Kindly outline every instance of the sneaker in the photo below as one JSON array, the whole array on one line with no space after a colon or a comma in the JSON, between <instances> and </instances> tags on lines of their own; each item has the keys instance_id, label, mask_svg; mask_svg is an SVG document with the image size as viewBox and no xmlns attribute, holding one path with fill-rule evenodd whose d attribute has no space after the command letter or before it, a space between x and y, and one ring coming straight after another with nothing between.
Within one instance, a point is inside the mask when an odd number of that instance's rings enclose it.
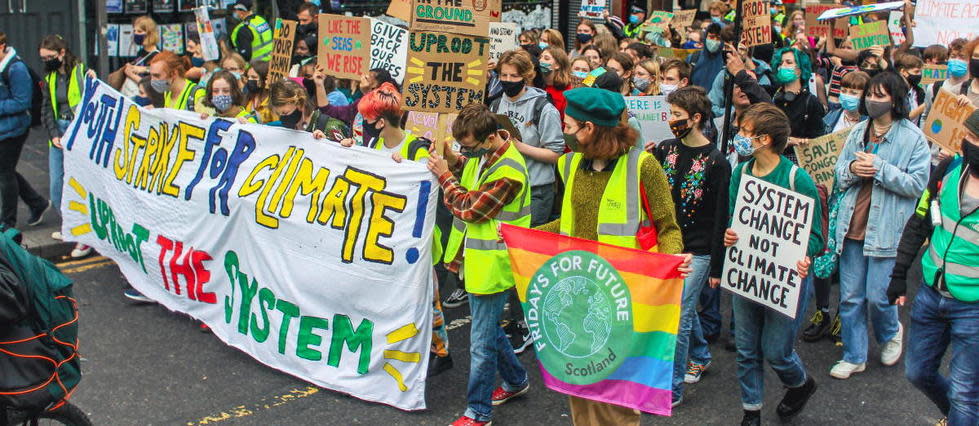
<instances>
[{"instance_id":1,"label":"sneaker","mask_svg":"<svg viewBox=\"0 0 979 426\"><path fill-rule=\"evenodd\" d=\"M711 363L709 361L705 364L701 364L697 363L690 361L692 362L688 362L687 370L684 377L684 383L690 384L694 384L699 382L703 374Z\"/></svg>"},{"instance_id":2,"label":"sneaker","mask_svg":"<svg viewBox=\"0 0 979 426\"><path fill-rule=\"evenodd\" d=\"M836 346L842 347L841 332L841 321L838 312L834 318L831 328L830 335L830 340L832 340Z\"/></svg>"},{"instance_id":3,"label":"sneaker","mask_svg":"<svg viewBox=\"0 0 979 426\"><path fill-rule=\"evenodd\" d=\"M491 426L491 421L484 422L478 421L466 416L462 416L451 424L450 426Z\"/></svg>"},{"instance_id":4,"label":"sneaker","mask_svg":"<svg viewBox=\"0 0 979 426\"><path fill-rule=\"evenodd\" d=\"M803 341L808 342L815 342L820 340L825 337L830 330L832 324L827 311L817 309L811 318L809 326L803 331Z\"/></svg>"},{"instance_id":5,"label":"sneaker","mask_svg":"<svg viewBox=\"0 0 979 426\"><path fill-rule=\"evenodd\" d=\"M683 399L681 396L679 399L673 400L671 404L671 408L675 408L682 404L683 400Z\"/></svg>"},{"instance_id":6,"label":"sneaker","mask_svg":"<svg viewBox=\"0 0 979 426\"><path fill-rule=\"evenodd\" d=\"M63 241L63 236L61 232L60 231L56 231L51 234L51 238L55 240L62 241Z\"/></svg>"},{"instance_id":7,"label":"sneaker","mask_svg":"<svg viewBox=\"0 0 979 426\"><path fill-rule=\"evenodd\" d=\"M124 296L134 301L141 303L156 303L156 301L144 295L140 292L133 288L131 288L124 291Z\"/></svg>"},{"instance_id":8,"label":"sneaker","mask_svg":"<svg viewBox=\"0 0 979 426\"><path fill-rule=\"evenodd\" d=\"M469 294L465 290L461 289L457 289L442 301L442 306L446 308L455 308L463 305L468 303L469 299Z\"/></svg>"},{"instance_id":9,"label":"sneaker","mask_svg":"<svg viewBox=\"0 0 979 426\"><path fill-rule=\"evenodd\" d=\"M795 388L789 388L776 409L777 414L783 422L789 420L801 412L810 398L815 392L817 388L816 382L810 374L805 382L802 386Z\"/></svg>"},{"instance_id":10,"label":"sneaker","mask_svg":"<svg viewBox=\"0 0 979 426\"><path fill-rule=\"evenodd\" d=\"M516 354L521 354L532 344L534 340L525 321L511 321L504 328L505 333L509 339L515 353Z\"/></svg>"},{"instance_id":11,"label":"sneaker","mask_svg":"<svg viewBox=\"0 0 979 426\"><path fill-rule=\"evenodd\" d=\"M444 357L440 357L434 354L430 354L430 358L428 366L427 377L434 377L452 368L453 368L453 360L450 354Z\"/></svg>"},{"instance_id":12,"label":"sneaker","mask_svg":"<svg viewBox=\"0 0 979 426\"><path fill-rule=\"evenodd\" d=\"M884 366L892 366L896 364L901 356L902 352L903 334L903 327L899 322L899 327L897 333L892 339L885 343L881 352L881 361Z\"/></svg>"},{"instance_id":13,"label":"sneaker","mask_svg":"<svg viewBox=\"0 0 979 426\"><path fill-rule=\"evenodd\" d=\"M839 379L848 379L853 374L865 371L866 363L855 364L840 360L832 368L830 374L833 377Z\"/></svg>"},{"instance_id":14,"label":"sneaker","mask_svg":"<svg viewBox=\"0 0 979 426\"><path fill-rule=\"evenodd\" d=\"M47 201L44 206L44 207L38 210L32 210L29 218L27 222L27 226L36 226L41 224L44 220L44 216L48 211L52 209L52 203L49 201Z\"/></svg>"},{"instance_id":15,"label":"sneaker","mask_svg":"<svg viewBox=\"0 0 979 426\"><path fill-rule=\"evenodd\" d=\"M761 421L760 410L744 410L744 414L743 418L741 422L741 426L761 426Z\"/></svg>"},{"instance_id":16,"label":"sneaker","mask_svg":"<svg viewBox=\"0 0 979 426\"><path fill-rule=\"evenodd\" d=\"M527 393L530 387L528 382L522 389L512 392L506 391L502 386L498 387L493 391L491 401L492 399L492 405L495 406L501 405L507 402L512 399Z\"/></svg>"},{"instance_id":17,"label":"sneaker","mask_svg":"<svg viewBox=\"0 0 979 426\"><path fill-rule=\"evenodd\" d=\"M70 254L70 258L77 259L84 258L92 253L92 247L82 244L77 244Z\"/></svg>"}]
</instances>

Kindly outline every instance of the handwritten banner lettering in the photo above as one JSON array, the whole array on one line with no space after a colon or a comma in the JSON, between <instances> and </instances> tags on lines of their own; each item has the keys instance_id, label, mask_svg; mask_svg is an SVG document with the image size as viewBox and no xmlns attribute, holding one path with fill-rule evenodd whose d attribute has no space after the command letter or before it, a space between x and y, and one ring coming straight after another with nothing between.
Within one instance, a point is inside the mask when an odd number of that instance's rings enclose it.
<instances>
[{"instance_id":1,"label":"handwritten banner lettering","mask_svg":"<svg viewBox=\"0 0 979 426\"><path fill-rule=\"evenodd\" d=\"M935 44L947 46L956 38L964 38L969 41L979 37L979 7L975 0L918 0L915 10L914 45L920 47L924 47Z\"/></svg>"},{"instance_id":2,"label":"handwritten banner lettering","mask_svg":"<svg viewBox=\"0 0 979 426\"><path fill-rule=\"evenodd\" d=\"M317 65L322 67L326 70L326 74L339 78L358 79L368 71L371 61L370 57L371 45L371 33L370 20L366 18L327 14L319 14L319 32L320 46L318 50Z\"/></svg>"},{"instance_id":3,"label":"handwritten banner lettering","mask_svg":"<svg viewBox=\"0 0 979 426\"><path fill-rule=\"evenodd\" d=\"M824 184L828 189L832 189L835 178L835 168L838 157L849 134L850 130L846 129L811 140L805 145L796 146L796 150L799 166L806 170L817 184Z\"/></svg>"},{"instance_id":4,"label":"handwritten banner lettering","mask_svg":"<svg viewBox=\"0 0 979 426\"><path fill-rule=\"evenodd\" d=\"M925 64L922 70L922 85L926 85L945 80L948 78L947 73L947 65Z\"/></svg>"},{"instance_id":5,"label":"handwritten banner lettering","mask_svg":"<svg viewBox=\"0 0 979 426\"><path fill-rule=\"evenodd\" d=\"M674 138L669 127L669 120L670 112L669 105L666 101L666 96L631 96L625 98L627 108L635 117L639 121L641 129L641 135L643 143L654 142L658 143L667 139Z\"/></svg>"},{"instance_id":6,"label":"handwritten banner lettering","mask_svg":"<svg viewBox=\"0 0 979 426\"><path fill-rule=\"evenodd\" d=\"M603 14L607 9L607 0L585 0L581 2L581 11L586 18L594 20L595 19L603 19Z\"/></svg>"},{"instance_id":7,"label":"handwritten banner lettering","mask_svg":"<svg viewBox=\"0 0 979 426\"><path fill-rule=\"evenodd\" d=\"M923 128L926 137L934 143L940 145L942 149L948 153L961 153L961 143L967 131L963 124L965 120L976 108L971 105L959 106L956 95L946 90L939 90Z\"/></svg>"},{"instance_id":8,"label":"handwritten banner lettering","mask_svg":"<svg viewBox=\"0 0 979 426\"><path fill-rule=\"evenodd\" d=\"M371 18L371 69L381 68L389 71L391 75L400 85L404 82L407 53L408 30Z\"/></svg>"},{"instance_id":9,"label":"handwritten banner lettering","mask_svg":"<svg viewBox=\"0 0 979 426\"><path fill-rule=\"evenodd\" d=\"M433 32L419 32L411 31L409 37L409 47L405 86L403 92L403 105L406 110L445 113L455 112L472 102L482 102L485 90L486 66L490 49L488 38Z\"/></svg>"},{"instance_id":10,"label":"handwritten banner lettering","mask_svg":"<svg viewBox=\"0 0 979 426\"><path fill-rule=\"evenodd\" d=\"M500 22L502 5L501 0L414 0L411 12L411 31L435 31L485 37L488 33L488 23L493 22Z\"/></svg>"},{"instance_id":11,"label":"handwritten banner lettering","mask_svg":"<svg viewBox=\"0 0 979 426\"><path fill-rule=\"evenodd\" d=\"M489 28L490 47L489 60L494 63L507 51L518 49L518 28L516 23L490 23Z\"/></svg>"},{"instance_id":12,"label":"handwritten banner lettering","mask_svg":"<svg viewBox=\"0 0 979 426\"><path fill-rule=\"evenodd\" d=\"M298 24L296 21L277 19L275 24L274 37L274 46L271 58L269 64L269 71L267 77L267 84L271 85L272 83L288 76L290 70L293 53L293 47L295 36L295 30Z\"/></svg>"},{"instance_id":13,"label":"handwritten banner lettering","mask_svg":"<svg viewBox=\"0 0 979 426\"><path fill-rule=\"evenodd\" d=\"M881 46L886 47L891 45L891 40L886 21L876 21L858 25L854 25L850 27L850 32L852 44L854 49L859 50L866 49L875 46Z\"/></svg>"},{"instance_id":14,"label":"handwritten banner lettering","mask_svg":"<svg viewBox=\"0 0 979 426\"><path fill-rule=\"evenodd\" d=\"M697 10L693 9L689 10L678 10L674 11L674 16L670 24L674 28L679 30L683 30L688 27L692 25L696 15Z\"/></svg>"},{"instance_id":15,"label":"handwritten banner lettering","mask_svg":"<svg viewBox=\"0 0 979 426\"><path fill-rule=\"evenodd\" d=\"M743 3L744 18L743 42L748 47L765 44L770 44L772 39L771 28L771 17L769 13L769 2L760 0L748 0Z\"/></svg>"},{"instance_id":16,"label":"handwritten banner lettering","mask_svg":"<svg viewBox=\"0 0 979 426\"><path fill-rule=\"evenodd\" d=\"M209 16L207 7L199 7L194 10L200 42L203 58L209 61L218 60L220 57L220 52L212 23ZM125 39L125 36L120 40Z\"/></svg>"}]
</instances>

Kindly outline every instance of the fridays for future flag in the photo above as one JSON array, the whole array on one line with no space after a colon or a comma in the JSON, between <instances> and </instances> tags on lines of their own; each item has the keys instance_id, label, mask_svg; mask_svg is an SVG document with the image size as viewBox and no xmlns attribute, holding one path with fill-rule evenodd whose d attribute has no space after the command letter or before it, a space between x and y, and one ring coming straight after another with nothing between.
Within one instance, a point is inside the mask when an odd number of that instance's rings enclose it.
<instances>
[{"instance_id":1,"label":"fridays for future flag","mask_svg":"<svg viewBox=\"0 0 979 426\"><path fill-rule=\"evenodd\" d=\"M543 379L547 387L558 392L662 415L671 415L671 390L676 333L678 328L683 281L677 270L683 259L678 256L652 253L503 224L502 233L507 246L518 293L528 325L535 340L535 347Z\"/></svg>"}]
</instances>

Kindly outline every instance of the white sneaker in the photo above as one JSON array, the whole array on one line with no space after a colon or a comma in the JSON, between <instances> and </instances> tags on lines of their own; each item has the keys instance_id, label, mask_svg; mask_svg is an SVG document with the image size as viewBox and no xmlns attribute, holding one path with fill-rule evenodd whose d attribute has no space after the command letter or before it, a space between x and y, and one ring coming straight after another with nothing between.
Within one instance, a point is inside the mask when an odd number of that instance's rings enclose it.
<instances>
[{"instance_id":1,"label":"white sneaker","mask_svg":"<svg viewBox=\"0 0 979 426\"><path fill-rule=\"evenodd\" d=\"M51 234L51 238L55 240L63 241L63 236L61 232L60 231L56 231Z\"/></svg>"},{"instance_id":2,"label":"white sneaker","mask_svg":"<svg viewBox=\"0 0 979 426\"><path fill-rule=\"evenodd\" d=\"M70 258L79 259L87 256L92 253L92 248L89 246L81 244L77 244L70 254Z\"/></svg>"},{"instance_id":3,"label":"white sneaker","mask_svg":"<svg viewBox=\"0 0 979 426\"><path fill-rule=\"evenodd\" d=\"M831 370L830 375L835 378L840 379L848 379L852 374L865 371L866 363L855 364L840 360L834 366Z\"/></svg>"},{"instance_id":4,"label":"white sneaker","mask_svg":"<svg viewBox=\"0 0 979 426\"><path fill-rule=\"evenodd\" d=\"M892 366L896 364L901 356L903 348L903 326L899 322L899 327L895 336L890 340L884 344L881 353L881 361L884 366Z\"/></svg>"}]
</instances>

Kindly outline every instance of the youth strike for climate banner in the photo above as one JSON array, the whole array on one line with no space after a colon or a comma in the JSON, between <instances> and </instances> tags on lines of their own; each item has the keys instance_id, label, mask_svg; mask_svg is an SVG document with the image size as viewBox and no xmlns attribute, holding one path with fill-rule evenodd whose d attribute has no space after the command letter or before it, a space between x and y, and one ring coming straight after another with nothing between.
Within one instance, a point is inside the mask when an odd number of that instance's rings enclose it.
<instances>
[{"instance_id":1,"label":"youth strike for climate banner","mask_svg":"<svg viewBox=\"0 0 979 426\"><path fill-rule=\"evenodd\" d=\"M65 182L63 234L114 259L132 286L169 308L205 321L220 339L265 364L321 386L404 409L425 409L424 389L431 330L431 244L437 193L428 169L409 160L399 164L373 151L314 140L306 133L220 119L200 120L196 114L171 110L144 110L98 80L87 80L79 112L64 138Z\"/></svg>"}]
</instances>

